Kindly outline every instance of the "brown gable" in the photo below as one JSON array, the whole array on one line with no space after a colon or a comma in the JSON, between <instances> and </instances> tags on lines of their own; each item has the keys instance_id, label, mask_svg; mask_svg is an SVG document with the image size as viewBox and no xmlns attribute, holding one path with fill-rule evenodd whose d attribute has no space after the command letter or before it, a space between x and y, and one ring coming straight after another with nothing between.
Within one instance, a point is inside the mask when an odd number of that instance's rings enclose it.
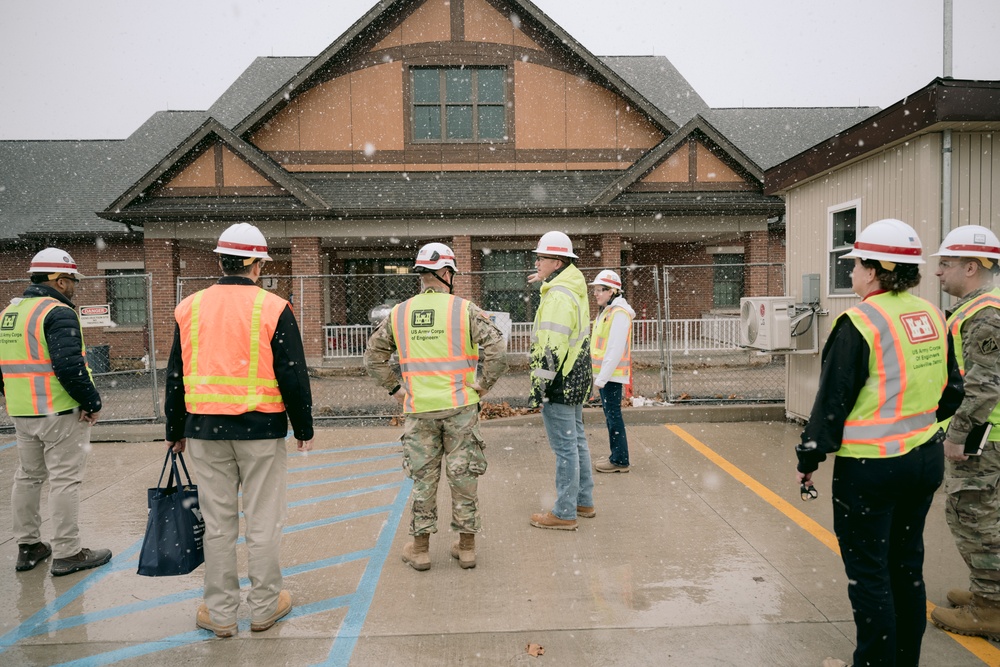
<instances>
[{"instance_id":1,"label":"brown gable","mask_svg":"<svg viewBox=\"0 0 1000 667\"><path fill-rule=\"evenodd\" d=\"M288 194L284 189L264 176L237 154L222 143L215 143L209 146L173 175L169 177L165 184L152 190L150 194L154 197L228 195L249 195L274 196Z\"/></svg>"},{"instance_id":2,"label":"brown gable","mask_svg":"<svg viewBox=\"0 0 1000 667\"><path fill-rule=\"evenodd\" d=\"M417 0L392 5L392 11L373 15L335 50L328 50L301 73L302 85L252 128L248 138L290 172L325 171L463 171L504 170L626 169L664 139L673 128L654 120L645 100L628 97L629 86L564 34L534 7L508 0ZM465 114L466 123L478 124L481 117L477 78L472 78L472 99L465 103L446 99L443 77L440 97L418 108L416 76L420 69L438 72L457 70L471 77L486 76L485 72L503 71L502 99L491 103L503 114L499 133L450 136L452 112ZM433 113L436 135L420 134L416 112ZM295 91L294 79L287 90Z\"/></svg>"},{"instance_id":3,"label":"brown gable","mask_svg":"<svg viewBox=\"0 0 1000 667\"><path fill-rule=\"evenodd\" d=\"M749 181L739 173L737 164L730 164L732 160L720 147L707 145L701 137L691 136L680 143L648 173L626 190L636 192L667 191L698 191L703 190L714 191L759 190L760 186Z\"/></svg>"}]
</instances>

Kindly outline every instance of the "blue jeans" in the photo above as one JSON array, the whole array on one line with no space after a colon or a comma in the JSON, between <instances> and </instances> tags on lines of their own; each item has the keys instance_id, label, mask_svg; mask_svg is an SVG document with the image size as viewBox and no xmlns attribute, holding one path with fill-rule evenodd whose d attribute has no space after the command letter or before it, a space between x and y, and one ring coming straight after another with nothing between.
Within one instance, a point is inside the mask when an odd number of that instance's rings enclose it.
<instances>
[{"instance_id":1,"label":"blue jeans","mask_svg":"<svg viewBox=\"0 0 1000 667\"><path fill-rule=\"evenodd\" d=\"M623 385L617 382L608 382L604 387L599 389L601 399L609 436L610 450L610 462L615 465L625 467L629 466L628 445L624 421L622 416L621 405Z\"/></svg>"},{"instance_id":2,"label":"blue jeans","mask_svg":"<svg viewBox=\"0 0 1000 667\"><path fill-rule=\"evenodd\" d=\"M564 520L575 520L577 506L593 506L593 481L590 452L584 430L582 405L569 405L550 402L545 402L542 407L542 416L550 446L557 458L556 477L557 500L551 512L557 517Z\"/></svg>"}]
</instances>

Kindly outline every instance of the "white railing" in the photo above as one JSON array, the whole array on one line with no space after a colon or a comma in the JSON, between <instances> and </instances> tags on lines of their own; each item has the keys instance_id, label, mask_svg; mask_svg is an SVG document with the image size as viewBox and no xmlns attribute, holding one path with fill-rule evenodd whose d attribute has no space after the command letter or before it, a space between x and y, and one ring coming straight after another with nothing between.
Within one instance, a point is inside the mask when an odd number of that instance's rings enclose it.
<instances>
[{"instance_id":1,"label":"white railing","mask_svg":"<svg viewBox=\"0 0 1000 667\"><path fill-rule=\"evenodd\" d=\"M739 318L672 319L664 323L662 335L668 335L673 345L673 351L681 353L734 349L739 349ZM369 325L325 325L325 359L362 357L373 328ZM658 320L634 320L633 325L633 352L654 352L658 350ZM532 323L527 322L512 323L508 349L511 354L526 354L530 351Z\"/></svg>"}]
</instances>

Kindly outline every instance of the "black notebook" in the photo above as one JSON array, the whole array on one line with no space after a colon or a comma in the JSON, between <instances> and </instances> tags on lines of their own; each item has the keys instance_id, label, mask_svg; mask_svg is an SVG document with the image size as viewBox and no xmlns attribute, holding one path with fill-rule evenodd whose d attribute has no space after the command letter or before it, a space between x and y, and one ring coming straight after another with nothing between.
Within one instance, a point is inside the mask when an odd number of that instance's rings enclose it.
<instances>
[{"instance_id":1,"label":"black notebook","mask_svg":"<svg viewBox=\"0 0 1000 667\"><path fill-rule=\"evenodd\" d=\"M968 456L977 456L981 455L986 444L989 440L989 436L993 426L991 423L987 422L973 427L969 434L965 444L964 454Z\"/></svg>"}]
</instances>

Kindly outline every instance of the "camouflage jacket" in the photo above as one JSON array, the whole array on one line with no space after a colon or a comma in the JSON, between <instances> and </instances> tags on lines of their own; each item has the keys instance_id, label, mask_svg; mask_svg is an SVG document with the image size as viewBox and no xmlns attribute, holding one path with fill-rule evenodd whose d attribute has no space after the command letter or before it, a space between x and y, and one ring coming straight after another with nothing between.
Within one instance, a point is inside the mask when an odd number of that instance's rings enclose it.
<instances>
[{"instance_id":1,"label":"camouflage jacket","mask_svg":"<svg viewBox=\"0 0 1000 667\"><path fill-rule=\"evenodd\" d=\"M950 441L960 444L964 443L973 424L980 424L988 420L990 414L1000 401L1000 310L987 306L966 319L961 325L962 351L964 374L965 397L954 415L948 429L947 436ZM954 306L954 310L993 288L989 286L971 292Z\"/></svg>"}]
</instances>

